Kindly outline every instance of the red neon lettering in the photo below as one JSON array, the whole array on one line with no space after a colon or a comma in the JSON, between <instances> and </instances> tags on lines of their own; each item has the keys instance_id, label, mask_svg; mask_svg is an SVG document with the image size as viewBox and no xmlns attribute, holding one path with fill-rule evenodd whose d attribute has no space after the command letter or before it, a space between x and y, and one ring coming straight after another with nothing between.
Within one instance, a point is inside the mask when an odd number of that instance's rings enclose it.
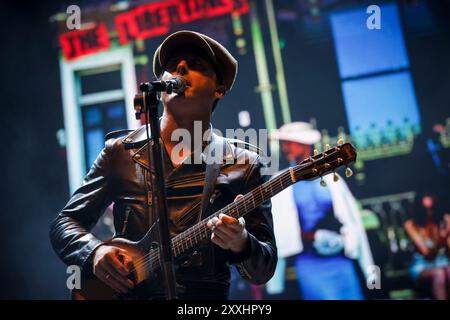
<instances>
[{"instance_id":1,"label":"red neon lettering","mask_svg":"<svg viewBox=\"0 0 450 320\"><path fill-rule=\"evenodd\" d=\"M107 29L104 24L103 24L87 29L71 31L60 35L60 43L63 55L68 61L83 56L108 49L110 45Z\"/></svg>"},{"instance_id":2,"label":"red neon lettering","mask_svg":"<svg viewBox=\"0 0 450 320\"><path fill-rule=\"evenodd\" d=\"M181 24L182 23L188 23L192 21L200 19L205 17L205 0L180 0L178 3L178 10Z\"/></svg>"},{"instance_id":3,"label":"red neon lettering","mask_svg":"<svg viewBox=\"0 0 450 320\"><path fill-rule=\"evenodd\" d=\"M232 12L233 6L233 0L207 0L207 15L209 18L213 17L227 14Z\"/></svg>"},{"instance_id":4,"label":"red neon lettering","mask_svg":"<svg viewBox=\"0 0 450 320\"><path fill-rule=\"evenodd\" d=\"M163 35L169 32L170 26L170 19L167 8L168 4L164 3L156 3L143 6L137 8L135 18L138 26L139 32L138 38L141 39Z\"/></svg>"},{"instance_id":5,"label":"red neon lettering","mask_svg":"<svg viewBox=\"0 0 450 320\"><path fill-rule=\"evenodd\" d=\"M249 12L249 7L248 0L233 0L233 14L245 14Z\"/></svg>"},{"instance_id":6,"label":"red neon lettering","mask_svg":"<svg viewBox=\"0 0 450 320\"><path fill-rule=\"evenodd\" d=\"M130 40L137 38L139 33L138 27L134 18L134 11L130 11L122 14L117 15L115 18L116 29L118 34L119 44L123 45L127 44Z\"/></svg>"},{"instance_id":7,"label":"red neon lettering","mask_svg":"<svg viewBox=\"0 0 450 320\"><path fill-rule=\"evenodd\" d=\"M172 24L183 23L187 23L204 18L209 18L227 14L243 14L249 12L249 7L248 0L172 0L168 1L153 3L139 6L128 12L117 15L115 19L116 28L118 33L119 43L123 45L135 39L142 39L159 36L169 33Z\"/></svg>"}]
</instances>

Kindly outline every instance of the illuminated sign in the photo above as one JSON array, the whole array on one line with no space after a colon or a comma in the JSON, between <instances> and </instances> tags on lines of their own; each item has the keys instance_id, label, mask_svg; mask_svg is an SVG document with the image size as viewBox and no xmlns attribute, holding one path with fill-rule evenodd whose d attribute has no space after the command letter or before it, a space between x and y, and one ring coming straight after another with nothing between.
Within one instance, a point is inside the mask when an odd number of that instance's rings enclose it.
<instances>
[{"instance_id":1,"label":"illuminated sign","mask_svg":"<svg viewBox=\"0 0 450 320\"><path fill-rule=\"evenodd\" d=\"M187 23L200 19L209 18L232 13L241 14L247 13L249 10L248 0L173 0L169 1L148 4L139 6L131 11L117 15L115 21L120 44L125 44L136 39L142 39L164 35L168 33L172 24Z\"/></svg>"},{"instance_id":2,"label":"illuminated sign","mask_svg":"<svg viewBox=\"0 0 450 320\"><path fill-rule=\"evenodd\" d=\"M248 0L171 0L141 5L129 11L119 14L115 16L115 26L117 31L119 42L121 46L138 39L143 39L160 36L168 34L173 25L184 24L197 20L211 18L228 14L244 14L249 12L249 5ZM64 57L68 60L72 60L76 58L108 49L110 45L107 27L103 23L90 28L71 31L60 35L60 43Z\"/></svg>"},{"instance_id":3,"label":"illuminated sign","mask_svg":"<svg viewBox=\"0 0 450 320\"><path fill-rule=\"evenodd\" d=\"M108 49L110 45L107 28L103 23L87 29L76 30L69 32L60 35L60 43L64 57L68 60L72 60L78 57L87 55Z\"/></svg>"}]
</instances>

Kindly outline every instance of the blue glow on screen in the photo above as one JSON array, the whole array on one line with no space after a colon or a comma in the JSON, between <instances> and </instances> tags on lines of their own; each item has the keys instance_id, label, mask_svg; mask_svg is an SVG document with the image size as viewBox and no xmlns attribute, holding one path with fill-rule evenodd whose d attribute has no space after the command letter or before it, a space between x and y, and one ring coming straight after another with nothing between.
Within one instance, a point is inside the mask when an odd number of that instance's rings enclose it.
<instances>
[{"instance_id":1,"label":"blue glow on screen","mask_svg":"<svg viewBox=\"0 0 450 320\"><path fill-rule=\"evenodd\" d=\"M399 17L398 10L396 4L388 4L380 6L381 18L381 29L368 29L366 25L366 21L370 15L366 11L366 7L344 11L336 12L329 15L333 33L338 65L341 78L354 77L371 73L396 70L400 68L408 67L409 63L404 43Z\"/></svg>"},{"instance_id":2,"label":"blue glow on screen","mask_svg":"<svg viewBox=\"0 0 450 320\"><path fill-rule=\"evenodd\" d=\"M386 129L389 121L393 127L402 128L406 122L414 127L414 133L420 132L420 117L411 77L409 72L401 72L392 74L356 80L348 80L343 82L342 87L351 134L357 131L366 132L373 128L373 123L379 131Z\"/></svg>"},{"instance_id":3,"label":"blue glow on screen","mask_svg":"<svg viewBox=\"0 0 450 320\"><path fill-rule=\"evenodd\" d=\"M88 109L87 108L85 115L85 124L88 126L94 126L99 125L102 121L102 115L101 110L97 107L92 107Z\"/></svg>"},{"instance_id":4,"label":"blue glow on screen","mask_svg":"<svg viewBox=\"0 0 450 320\"><path fill-rule=\"evenodd\" d=\"M108 117L112 119L120 119L124 117L124 107L123 103L119 103L109 106L108 105L107 113Z\"/></svg>"},{"instance_id":5,"label":"blue glow on screen","mask_svg":"<svg viewBox=\"0 0 450 320\"><path fill-rule=\"evenodd\" d=\"M90 129L86 131L86 144L87 154L88 168L92 165L97 157L104 146L104 134L103 129L99 128L97 129Z\"/></svg>"}]
</instances>

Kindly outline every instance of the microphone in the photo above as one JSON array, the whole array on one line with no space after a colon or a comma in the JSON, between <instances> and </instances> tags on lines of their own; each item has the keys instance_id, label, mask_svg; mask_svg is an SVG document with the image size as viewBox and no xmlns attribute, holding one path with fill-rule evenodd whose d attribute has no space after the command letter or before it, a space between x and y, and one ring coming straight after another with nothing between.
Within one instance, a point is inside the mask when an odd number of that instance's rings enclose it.
<instances>
[{"instance_id":1,"label":"microphone","mask_svg":"<svg viewBox=\"0 0 450 320\"><path fill-rule=\"evenodd\" d=\"M158 80L149 82L141 83L140 85L140 89L142 92L147 91L147 92L151 91L156 92L166 92L170 94L173 92L178 94L182 93L186 90L187 86L187 81L183 77L179 76L175 76L168 80Z\"/></svg>"},{"instance_id":2,"label":"microphone","mask_svg":"<svg viewBox=\"0 0 450 320\"><path fill-rule=\"evenodd\" d=\"M141 92L135 95L134 99L134 103L135 115L136 120L140 120L141 114L147 112L148 108L144 102L144 92L151 93L162 92L166 92L170 94L173 92L179 94L184 92L189 84L189 82L180 76L174 76L168 80L159 80L148 82L141 83L139 87ZM156 100L156 94L155 97Z\"/></svg>"}]
</instances>

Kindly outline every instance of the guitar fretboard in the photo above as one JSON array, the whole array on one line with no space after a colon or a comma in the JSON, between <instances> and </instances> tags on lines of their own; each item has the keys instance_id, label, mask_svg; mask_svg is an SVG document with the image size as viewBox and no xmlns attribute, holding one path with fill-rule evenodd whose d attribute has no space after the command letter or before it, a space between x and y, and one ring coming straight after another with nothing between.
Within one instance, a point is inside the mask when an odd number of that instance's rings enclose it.
<instances>
[{"instance_id":1,"label":"guitar fretboard","mask_svg":"<svg viewBox=\"0 0 450 320\"><path fill-rule=\"evenodd\" d=\"M255 188L238 200L229 204L196 224L187 230L179 234L172 238L172 255L176 257L193 247L203 240L207 239L211 236L211 231L207 226L208 221L213 217L217 217L222 213L233 217L237 219L252 211L260 205L268 200L275 195L296 182L295 175L296 177L303 166L297 165L286 170L282 173L259 186ZM150 265L154 268L158 267L160 262L160 257L158 253L151 257Z\"/></svg>"},{"instance_id":2,"label":"guitar fretboard","mask_svg":"<svg viewBox=\"0 0 450 320\"><path fill-rule=\"evenodd\" d=\"M211 232L207 226L208 221L212 218L224 214L231 216L237 219L252 211L275 195L298 181L306 179L314 179L322 176L342 166L346 166L350 163L356 161L356 152L354 148L350 143L340 144L338 142L338 146L326 150L320 154L316 154L306 159L301 163L286 170L277 176L255 188L238 200L229 204L196 224L192 227L177 235L171 239L172 253L174 257L178 257L183 253L197 245L200 242L210 237ZM156 250L145 256L145 264L154 270L160 266L160 259L159 250Z\"/></svg>"}]
</instances>

